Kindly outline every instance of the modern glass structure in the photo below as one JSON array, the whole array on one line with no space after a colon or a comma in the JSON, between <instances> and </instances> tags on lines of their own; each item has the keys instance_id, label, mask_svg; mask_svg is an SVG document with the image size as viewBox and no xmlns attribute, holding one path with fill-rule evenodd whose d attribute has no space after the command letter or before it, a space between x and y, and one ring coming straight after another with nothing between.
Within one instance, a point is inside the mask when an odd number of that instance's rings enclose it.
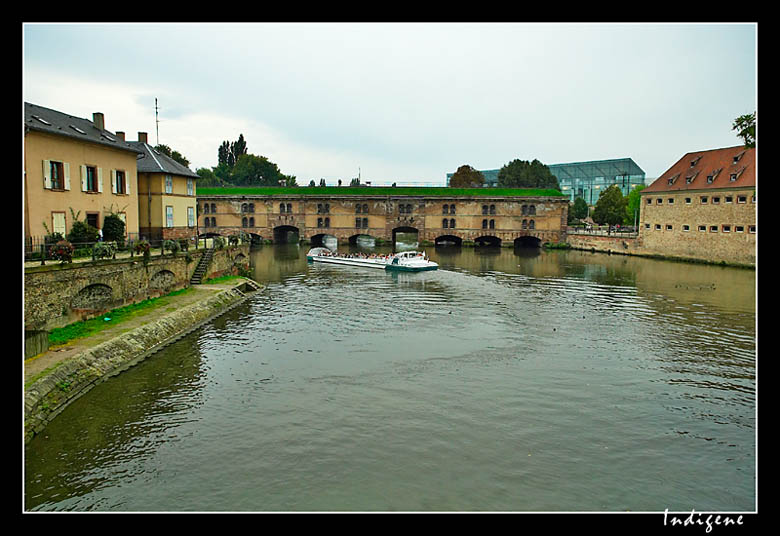
<instances>
[{"instance_id":1,"label":"modern glass structure","mask_svg":"<svg viewBox=\"0 0 780 536\"><path fill-rule=\"evenodd\" d=\"M548 165L551 172L558 180L562 193L569 196L570 202L577 198L582 198L590 205L594 205L598 200L600 193L610 186L615 185L619 186L624 196L628 195L634 187L645 184L645 172L630 158L617 159L563 164Z\"/></svg>"},{"instance_id":2,"label":"modern glass structure","mask_svg":"<svg viewBox=\"0 0 780 536\"><path fill-rule=\"evenodd\" d=\"M636 186L645 184L645 172L630 158L547 165L551 172L558 180L562 193L569 196L570 203L579 197L584 199L588 204L592 205L596 203L601 192L605 189L614 184L618 185L625 197ZM479 171L484 175L487 187L497 186L499 169ZM447 186L453 174L447 173Z\"/></svg>"}]
</instances>

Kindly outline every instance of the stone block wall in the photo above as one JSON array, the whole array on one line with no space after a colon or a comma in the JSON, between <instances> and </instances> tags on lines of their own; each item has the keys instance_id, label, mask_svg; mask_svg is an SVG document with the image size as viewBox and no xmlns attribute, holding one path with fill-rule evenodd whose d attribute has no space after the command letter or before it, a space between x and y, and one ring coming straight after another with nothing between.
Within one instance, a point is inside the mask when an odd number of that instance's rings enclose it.
<instances>
[{"instance_id":1,"label":"stone block wall","mask_svg":"<svg viewBox=\"0 0 780 536\"><path fill-rule=\"evenodd\" d=\"M146 266L141 257L126 259L52 265L26 269L24 283L24 319L26 331L49 330L81 320L95 317L106 311L143 300L160 296L188 286L203 250L190 250L191 261L187 263L187 255L181 252L176 255L152 256ZM237 274L239 266L248 268L248 244L216 251L207 278L228 274Z\"/></svg>"}]
</instances>

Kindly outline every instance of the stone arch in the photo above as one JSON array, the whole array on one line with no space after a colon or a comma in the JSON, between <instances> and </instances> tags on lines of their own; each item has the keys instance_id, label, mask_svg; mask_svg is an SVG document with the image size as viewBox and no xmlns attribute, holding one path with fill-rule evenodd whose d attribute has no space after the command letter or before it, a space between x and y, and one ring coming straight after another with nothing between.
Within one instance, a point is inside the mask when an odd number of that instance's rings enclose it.
<instances>
[{"instance_id":1,"label":"stone arch","mask_svg":"<svg viewBox=\"0 0 780 536\"><path fill-rule=\"evenodd\" d=\"M72 299L70 305L72 309L87 310L105 310L110 308L114 301L113 296L113 289L108 285L100 283L96 283L87 286L81 289Z\"/></svg>"},{"instance_id":2,"label":"stone arch","mask_svg":"<svg viewBox=\"0 0 780 536\"><path fill-rule=\"evenodd\" d=\"M462 238L458 236L452 235L440 235L434 239L435 246L462 246Z\"/></svg>"},{"instance_id":3,"label":"stone arch","mask_svg":"<svg viewBox=\"0 0 780 536\"><path fill-rule=\"evenodd\" d=\"M298 227L287 225L283 225L273 228L273 243L290 243L297 242L300 238L300 232ZM294 233L295 239L291 238Z\"/></svg>"},{"instance_id":4,"label":"stone arch","mask_svg":"<svg viewBox=\"0 0 780 536\"><path fill-rule=\"evenodd\" d=\"M327 233L320 233L313 235L310 239L311 245L314 247L326 247L326 242L334 242L338 243L338 238L334 235Z\"/></svg>"},{"instance_id":5,"label":"stone arch","mask_svg":"<svg viewBox=\"0 0 780 536\"><path fill-rule=\"evenodd\" d=\"M171 271L166 269L162 269L154 274L150 279L149 284L150 288L156 290L166 291L172 288L176 285L177 281L176 275Z\"/></svg>"},{"instance_id":6,"label":"stone arch","mask_svg":"<svg viewBox=\"0 0 780 536\"><path fill-rule=\"evenodd\" d=\"M542 240L537 237L529 235L524 236L520 236L514 240L514 247L532 247L537 248L541 247Z\"/></svg>"},{"instance_id":7,"label":"stone arch","mask_svg":"<svg viewBox=\"0 0 780 536\"><path fill-rule=\"evenodd\" d=\"M500 238L494 236L488 235L484 235L475 239L475 245L479 246L500 247L502 242Z\"/></svg>"}]
</instances>

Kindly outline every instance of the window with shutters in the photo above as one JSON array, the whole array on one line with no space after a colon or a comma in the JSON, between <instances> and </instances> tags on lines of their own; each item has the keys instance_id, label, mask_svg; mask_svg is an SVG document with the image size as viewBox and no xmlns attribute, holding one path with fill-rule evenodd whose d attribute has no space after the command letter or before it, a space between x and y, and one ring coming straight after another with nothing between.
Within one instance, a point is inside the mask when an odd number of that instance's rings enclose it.
<instances>
[{"instance_id":1,"label":"window with shutters","mask_svg":"<svg viewBox=\"0 0 780 536\"><path fill-rule=\"evenodd\" d=\"M65 189L64 179L63 166L62 162L50 161L50 169L51 189Z\"/></svg>"},{"instance_id":2,"label":"window with shutters","mask_svg":"<svg viewBox=\"0 0 780 536\"><path fill-rule=\"evenodd\" d=\"M65 212L52 212L52 233L58 233L64 237L66 234L66 216Z\"/></svg>"},{"instance_id":3,"label":"window with shutters","mask_svg":"<svg viewBox=\"0 0 780 536\"><path fill-rule=\"evenodd\" d=\"M115 193L120 194L127 194L126 176L125 172L121 170L115 170Z\"/></svg>"},{"instance_id":4,"label":"window with shutters","mask_svg":"<svg viewBox=\"0 0 780 536\"><path fill-rule=\"evenodd\" d=\"M85 166L86 180L86 191L95 193L99 191L98 188L98 182L97 171L96 167L92 166Z\"/></svg>"}]
</instances>

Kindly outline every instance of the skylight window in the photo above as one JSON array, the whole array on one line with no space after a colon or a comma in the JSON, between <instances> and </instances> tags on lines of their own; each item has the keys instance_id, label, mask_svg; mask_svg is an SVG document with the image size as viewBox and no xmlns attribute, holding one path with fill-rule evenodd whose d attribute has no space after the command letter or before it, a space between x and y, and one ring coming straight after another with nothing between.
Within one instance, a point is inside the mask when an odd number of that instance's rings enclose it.
<instances>
[{"instance_id":1,"label":"skylight window","mask_svg":"<svg viewBox=\"0 0 780 536\"><path fill-rule=\"evenodd\" d=\"M32 115L33 118L46 125L51 126L51 123L36 115Z\"/></svg>"},{"instance_id":2,"label":"skylight window","mask_svg":"<svg viewBox=\"0 0 780 536\"><path fill-rule=\"evenodd\" d=\"M108 135L104 133L101 133L102 136L109 141L113 142L117 141L115 139Z\"/></svg>"},{"instance_id":3,"label":"skylight window","mask_svg":"<svg viewBox=\"0 0 780 536\"><path fill-rule=\"evenodd\" d=\"M72 129L81 134L87 135L86 134L86 132L79 128L73 125L69 125Z\"/></svg>"}]
</instances>

